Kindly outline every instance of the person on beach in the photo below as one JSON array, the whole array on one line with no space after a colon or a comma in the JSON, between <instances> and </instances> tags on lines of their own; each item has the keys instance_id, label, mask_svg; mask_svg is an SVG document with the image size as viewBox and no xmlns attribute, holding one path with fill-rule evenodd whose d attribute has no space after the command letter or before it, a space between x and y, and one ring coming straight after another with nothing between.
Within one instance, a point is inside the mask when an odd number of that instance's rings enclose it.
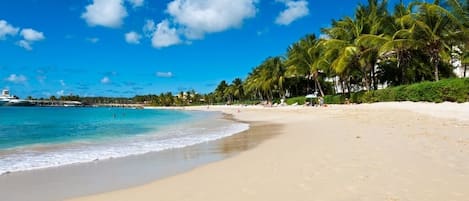
<instances>
[{"instance_id":1,"label":"person on beach","mask_svg":"<svg viewBox=\"0 0 469 201\"><path fill-rule=\"evenodd\" d=\"M324 99L321 95L321 97L319 97L319 107L323 106L324 104Z\"/></svg>"}]
</instances>

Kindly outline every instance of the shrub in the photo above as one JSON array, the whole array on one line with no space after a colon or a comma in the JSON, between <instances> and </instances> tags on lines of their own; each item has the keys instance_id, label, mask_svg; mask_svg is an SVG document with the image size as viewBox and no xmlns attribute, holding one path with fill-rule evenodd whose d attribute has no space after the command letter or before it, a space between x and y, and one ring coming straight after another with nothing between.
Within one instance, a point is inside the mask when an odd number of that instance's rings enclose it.
<instances>
[{"instance_id":1,"label":"shrub","mask_svg":"<svg viewBox=\"0 0 469 201\"><path fill-rule=\"evenodd\" d=\"M345 101L346 97L343 95L326 95L324 98L324 103L327 104L343 104Z\"/></svg>"},{"instance_id":2,"label":"shrub","mask_svg":"<svg viewBox=\"0 0 469 201\"><path fill-rule=\"evenodd\" d=\"M301 105L305 104L306 98L303 96L299 96L301 97L295 97L286 99L286 101L285 102L289 105L293 105L291 104L298 103L300 105Z\"/></svg>"},{"instance_id":3,"label":"shrub","mask_svg":"<svg viewBox=\"0 0 469 201\"><path fill-rule=\"evenodd\" d=\"M416 102L421 101L439 103L445 101L462 103L461 102L469 102L469 78L462 79L456 78L451 79L447 79L436 82L427 81L410 85L404 85L395 87L391 87L374 91L364 91L352 93L350 95L350 103L368 103L379 102L402 101L412 101ZM347 96L343 94L341 95L326 95L324 98L324 103L329 104L344 104ZM294 98L287 99L287 104L291 105L296 102L303 105L305 101L305 97L296 97Z\"/></svg>"},{"instance_id":4,"label":"shrub","mask_svg":"<svg viewBox=\"0 0 469 201\"><path fill-rule=\"evenodd\" d=\"M433 102L439 103L444 101L455 102L460 102L458 103L469 101L469 79L447 79L436 82L431 82L427 81L411 85L405 85L396 87L392 87L375 91L359 92L351 94L352 102L357 103L387 102L392 101L412 101L416 102L420 101Z\"/></svg>"}]
</instances>

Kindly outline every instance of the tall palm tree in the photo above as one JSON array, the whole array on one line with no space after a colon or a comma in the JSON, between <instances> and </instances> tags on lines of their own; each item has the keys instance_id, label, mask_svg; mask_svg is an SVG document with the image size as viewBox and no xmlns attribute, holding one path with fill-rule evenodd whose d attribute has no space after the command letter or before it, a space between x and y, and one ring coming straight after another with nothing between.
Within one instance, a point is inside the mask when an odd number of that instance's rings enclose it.
<instances>
[{"instance_id":1,"label":"tall palm tree","mask_svg":"<svg viewBox=\"0 0 469 201\"><path fill-rule=\"evenodd\" d=\"M284 85L286 77L285 75L286 69L282 58L277 56L278 57L270 57L265 60L260 66L256 67L248 77L245 82L246 90L249 93L259 93L261 98L267 98L268 101L273 101L274 96L281 97L285 96L285 92Z\"/></svg>"},{"instance_id":2,"label":"tall palm tree","mask_svg":"<svg viewBox=\"0 0 469 201\"><path fill-rule=\"evenodd\" d=\"M227 82L224 80L222 80L218 85L216 89L215 90L215 94L216 100L217 102L221 102L225 100L225 90L228 86Z\"/></svg>"},{"instance_id":3,"label":"tall palm tree","mask_svg":"<svg viewBox=\"0 0 469 201\"><path fill-rule=\"evenodd\" d=\"M324 50L322 55L324 59L328 60L333 71L339 76L341 83L345 83L350 94L351 90L351 84L355 76L363 77L360 67L360 49L355 40L362 34L363 28L363 21L358 21L349 17L345 17L337 21L332 21L332 27L322 30L329 38L320 42L320 43ZM342 84L343 92L345 87Z\"/></svg>"},{"instance_id":4,"label":"tall palm tree","mask_svg":"<svg viewBox=\"0 0 469 201\"><path fill-rule=\"evenodd\" d=\"M450 61L450 52L452 51L452 47L450 43L459 32L454 28L460 28L464 26L451 12L441 6L439 0L436 0L432 3L418 3L419 11L413 18L416 27L412 30L413 38L417 40L422 44L422 49L429 57L434 70L434 78L437 82L440 78L439 73L439 66L441 61Z\"/></svg>"},{"instance_id":5,"label":"tall palm tree","mask_svg":"<svg viewBox=\"0 0 469 201\"><path fill-rule=\"evenodd\" d=\"M231 85L233 86L233 96L235 97L239 100L241 100L244 96L243 82L242 81L240 78L237 78L233 80Z\"/></svg>"},{"instance_id":6,"label":"tall palm tree","mask_svg":"<svg viewBox=\"0 0 469 201\"><path fill-rule=\"evenodd\" d=\"M320 55L321 51L321 47L318 40L315 35L307 35L299 41L290 46L287 51L287 58L286 63L287 67L287 75L294 76L303 76L308 79L313 78L320 92L321 96L325 96L323 90L319 81L319 75L320 67L322 60Z\"/></svg>"},{"instance_id":7,"label":"tall palm tree","mask_svg":"<svg viewBox=\"0 0 469 201\"><path fill-rule=\"evenodd\" d=\"M448 0L447 2L450 6L451 11L452 13L459 21L463 26L460 27L460 33L459 35L460 43L456 45L460 51L459 54L459 59L461 60L461 64L463 68L463 77L466 77L467 68L467 64L469 64L469 1L459 0Z\"/></svg>"},{"instance_id":8,"label":"tall palm tree","mask_svg":"<svg viewBox=\"0 0 469 201\"><path fill-rule=\"evenodd\" d=\"M252 98L259 99L264 99L264 92L261 88L262 82L261 69L260 65L252 70L253 71L249 73L247 78L244 83L244 89L246 94L250 94L251 99Z\"/></svg>"},{"instance_id":9,"label":"tall palm tree","mask_svg":"<svg viewBox=\"0 0 469 201\"><path fill-rule=\"evenodd\" d=\"M375 36L384 35L386 31L390 29L389 25L392 21L387 9L387 0L368 0L368 5L359 5L356 11L356 20L363 21L363 27L362 33L358 37L356 43L360 47L361 55L360 59L364 73L365 73L364 77L367 90L368 89L377 89L376 67L378 60L379 50L380 44L370 43L360 43L360 37L363 35L368 35Z\"/></svg>"},{"instance_id":10,"label":"tall palm tree","mask_svg":"<svg viewBox=\"0 0 469 201\"><path fill-rule=\"evenodd\" d=\"M410 62L412 51L419 47L419 42L410 37L409 37L412 28L414 24L408 20L408 18L412 12L415 3L412 3L407 6L401 0L399 4L395 5L394 11L392 16L383 16L387 19L383 33L377 34L363 34L357 39L359 44L366 47L370 47L374 51L378 48L377 54L382 63L386 63L395 59L396 67L392 71L397 73L393 73L398 78L391 80L386 80L394 84L407 84L406 75L407 69L406 67Z\"/></svg>"}]
</instances>

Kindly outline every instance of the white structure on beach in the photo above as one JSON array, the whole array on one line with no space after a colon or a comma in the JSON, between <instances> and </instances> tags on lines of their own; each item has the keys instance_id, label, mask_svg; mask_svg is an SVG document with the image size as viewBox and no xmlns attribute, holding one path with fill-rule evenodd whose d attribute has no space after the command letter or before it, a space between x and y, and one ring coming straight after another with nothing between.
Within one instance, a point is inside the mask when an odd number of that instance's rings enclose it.
<instances>
[{"instance_id":1,"label":"white structure on beach","mask_svg":"<svg viewBox=\"0 0 469 201\"><path fill-rule=\"evenodd\" d=\"M452 65L455 67L453 71L456 75L457 77L461 78L465 77L469 77L468 66L463 65L461 61L462 60L453 60Z\"/></svg>"}]
</instances>

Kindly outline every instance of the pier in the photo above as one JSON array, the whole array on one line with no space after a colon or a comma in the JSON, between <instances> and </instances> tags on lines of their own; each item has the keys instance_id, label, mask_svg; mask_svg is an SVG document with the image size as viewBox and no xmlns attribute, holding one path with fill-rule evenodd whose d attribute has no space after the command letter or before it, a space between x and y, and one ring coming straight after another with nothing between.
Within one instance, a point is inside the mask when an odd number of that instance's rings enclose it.
<instances>
[{"instance_id":1,"label":"pier","mask_svg":"<svg viewBox=\"0 0 469 201\"><path fill-rule=\"evenodd\" d=\"M81 102L77 101L70 101L52 100L27 100L31 105L40 106L53 106L70 107L76 107L83 106L85 105Z\"/></svg>"}]
</instances>

